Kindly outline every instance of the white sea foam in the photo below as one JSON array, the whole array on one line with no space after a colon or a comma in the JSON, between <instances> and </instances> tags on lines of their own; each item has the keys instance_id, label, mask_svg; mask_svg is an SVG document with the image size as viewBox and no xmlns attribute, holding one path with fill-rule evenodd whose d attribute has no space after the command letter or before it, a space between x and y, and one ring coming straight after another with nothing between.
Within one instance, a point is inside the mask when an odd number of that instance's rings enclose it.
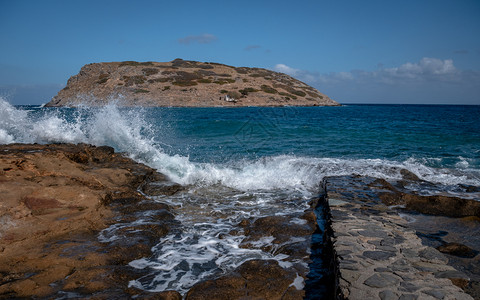
<instances>
[{"instance_id":1,"label":"white sea foam","mask_svg":"<svg viewBox=\"0 0 480 300\"><path fill-rule=\"evenodd\" d=\"M480 170L469 169L469 159L461 159L457 169L437 168L429 167L424 158L413 158L400 162L383 159L364 159L296 156L292 155L279 155L250 160L241 160L222 164L193 162L186 156L168 154L164 151L159 133L164 128L155 128L144 119L144 111L140 109L121 109L114 105L94 108L83 107L74 110L46 109L28 112L14 107L0 98L0 143L53 143L57 142L82 143L111 146L137 160L157 169L175 181L189 187L186 191L170 197L159 197L155 199L175 206L176 219L182 223L182 233L172 233L159 241L151 258L135 260L129 264L133 267L152 270L150 275L130 282L131 286L154 291L174 289L184 292L196 282L235 268L246 260L260 258L277 259L282 267L292 266L285 256L265 252L261 249L272 242L269 237L252 242L252 249L240 248L243 237L241 232L236 235L231 233L242 219L301 212L305 209L309 198L318 192L320 182L327 176L351 175L355 174L393 180L402 179L400 169L406 169L426 181L447 186L466 184L480 186ZM114 224L100 234L99 239L105 242L112 242L119 238L116 232L129 224ZM298 277L292 285L300 289L305 284ZM304 219L294 218L292 222L303 225ZM149 220L138 219L135 224L143 224ZM412 189L424 189L413 184Z\"/></svg>"},{"instance_id":2,"label":"white sea foam","mask_svg":"<svg viewBox=\"0 0 480 300\"><path fill-rule=\"evenodd\" d=\"M243 237L244 236L230 236L225 239L220 239L208 233L203 232L190 232L181 233L181 236L169 235L162 239L157 246L153 249L155 256L148 259L145 258L133 261L129 265L135 268L142 269L149 268L154 276L150 276L131 281L129 285L135 287L152 291L161 291L174 288L181 292L187 291L191 286L197 282L208 278L225 270L229 270L233 269L248 259L255 259L266 258L266 254L259 250L251 249L243 249L238 247Z\"/></svg>"},{"instance_id":3,"label":"white sea foam","mask_svg":"<svg viewBox=\"0 0 480 300\"><path fill-rule=\"evenodd\" d=\"M282 189L302 191L308 193L317 189L320 181L326 176L348 175L353 174L383 178L389 180L397 180L402 178L399 170L406 169L417 175L420 179L444 185L455 185L459 184L480 185L480 171L468 169L468 160L464 159L459 162L461 168L456 170L428 167L423 159L411 158L403 162L399 162L382 159L359 159L316 157L302 157L291 155L281 155L252 160L239 161L228 164L195 163L185 156L167 154L161 147L161 142L156 135L162 128L154 128L144 120L142 109L121 109L113 104L96 108L77 108L73 115L67 116L60 110L47 110L44 114L34 117L24 110L17 109L0 98L0 143L5 144L17 142L30 143L54 143L59 142L78 143L82 142L97 145L110 145L118 151L125 152L133 158L156 168L170 177L173 181L186 185L201 185L208 186L218 184L244 191Z\"/></svg>"},{"instance_id":4,"label":"white sea foam","mask_svg":"<svg viewBox=\"0 0 480 300\"><path fill-rule=\"evenodd\" d=\"M22 136L23 131L23 127L28 123L27 117L28 113L22 110L17 110L7 102L0 97L0 144L7 144L15 142L15 141L18 136Z\"/></svg>"},{"instance_id":5,"label":"white sea foam","mask_svg":"<svg viewBox=\"0 0 480 300\"><path fill-rule=\"evenodd\" d=\"M303 290L304 286L305 288L305 283L304 278L300 276L297 273L297 275L293 282L290 286L294 286L297 290Z\"/></svg>"}]
</instances>

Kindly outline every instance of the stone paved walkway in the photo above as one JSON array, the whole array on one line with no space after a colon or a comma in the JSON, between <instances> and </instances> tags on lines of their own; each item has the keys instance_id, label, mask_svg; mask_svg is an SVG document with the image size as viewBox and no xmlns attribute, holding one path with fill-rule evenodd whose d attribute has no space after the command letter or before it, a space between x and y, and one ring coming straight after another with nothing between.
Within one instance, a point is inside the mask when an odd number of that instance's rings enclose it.
<instances>
[{"instance_id":1,"label":"stone paved walkway","mask_svg":"<svg viewBox=\"0 0 480 300\"><path fill-rule=\"evenodd\" d=\"M375 191L368 186L374 184L374 178L344 176L327 178L326 186L329 206L330 205L334 247L339 264L339 287L345 298L353 299L474 299L457 286L468 284L468 277L447 264L447 258L436 249L422 245L420 238L407 226L407 222L386 206L375 195Z\"/></svg>"}]
</instances>

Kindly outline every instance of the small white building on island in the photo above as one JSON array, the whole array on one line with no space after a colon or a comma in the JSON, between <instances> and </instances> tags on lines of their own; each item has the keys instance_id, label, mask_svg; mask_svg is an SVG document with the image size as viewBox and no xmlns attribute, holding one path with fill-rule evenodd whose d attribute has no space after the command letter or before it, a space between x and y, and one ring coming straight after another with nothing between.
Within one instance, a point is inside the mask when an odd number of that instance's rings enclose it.
<instances>
[{"instance_id":1,"label":"small white building on island","mask_svg":"<svg viewBox=\"0 0 480 300\"><path fill-rule=\"evenodd\" d=\"M232 102L236 103L237 101L236 99L227 95L225 97L225 101L228 102Z\"/></svg>"}]
</instances>

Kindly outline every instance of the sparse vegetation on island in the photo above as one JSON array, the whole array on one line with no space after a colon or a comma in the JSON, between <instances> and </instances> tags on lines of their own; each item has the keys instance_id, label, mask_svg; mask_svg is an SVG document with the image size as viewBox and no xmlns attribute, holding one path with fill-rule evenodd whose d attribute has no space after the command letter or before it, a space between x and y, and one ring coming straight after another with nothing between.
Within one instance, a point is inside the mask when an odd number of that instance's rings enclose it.
<instances>
[{"instance_id":1,"label":"sparse vegetation on island","mask_svg":"<svg viewBox=\"0 0 480 300\"><path fill-rule=\"evenodd\" d=\"M219 63L190 61L177 58L170 62L143 62L129 61L105 63L96 63L85 65L78 74L71 77L68 81L67 86L58 93L46 106L70 106L80 104L87 94L95 99L95 104L101 105L120 95L126 105L155 106L272 106L295 105L301 106L324 105L340 105L320 92L304 83L285 74L259 68L239 67L234 67Z\"/></svg>"}]
</instances>

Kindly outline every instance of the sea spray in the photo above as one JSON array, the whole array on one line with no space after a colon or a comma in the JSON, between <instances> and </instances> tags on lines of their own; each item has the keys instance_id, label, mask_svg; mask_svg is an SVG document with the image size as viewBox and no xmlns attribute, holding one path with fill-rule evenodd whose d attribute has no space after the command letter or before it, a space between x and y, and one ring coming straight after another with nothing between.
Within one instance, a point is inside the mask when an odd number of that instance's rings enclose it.
<instances>
[{"instance_id":1,"label":"sea spray","mask_svg":"<svg viewBox=\"0 0 480 300\"><path fill-rule=\"evenodd\" d=\"M16 109L6 101L0 97L0 144L8 144L13 143L21 136L23 140L28 140L24 142L30 142L27 137L23 135L25 125L28 126L28 113L25 111Z\"/></svg>"},{"instance_id":2,"label":"sea spray","mask_svg":"<svg viewBox=\"0 0 480 300\"><path fill-rule=\"evenodd\" d=\"M459 184L480 186L480 170L476 167L478 159L474 157L460 157L457 162L458 168L442 167L440 158L424 156L419 158L409 157L403 161L399 161L376 158L324 157L321 152L317 157L292 154L264 155L257 153L256 157L242 158L220 162L194 162L188 156L171 152L190 147L189 141L180 142L180 146L169 147L162 139L176 133L164 125L163 114L157 115L155 109L137 108L121 108L114 103L101 107L55 108L38 108L29 112L14 107L4 100L0 98L0 143L86 143L96 145L107 145L163 172L174 181L186 185L202 185L207 186L219 184L243 191L278 189L300 190L308 194L315 191L320 181L326 176L347 175L354 174L382 178L388 180L398 180L402 178L400 169L406 169L415 174L422 180L446 186L454 186ZM206 150L205 155L215 160L215 156L230 155L236 158L244 149L236 145L237 153L230 153L235 149L216 153ZM263 134L265 139L272 139L272 129L265 130L265 126L259 123L256 129L252 127L256 135ZM268 121L269 126L282 126L278 116L282 114L274 113L275 122ZM224 139L221 143L229 142L238 144L238 136L231 139ZM243 139L242 143L258 143L254 136L251 141ZM247 119L248 126L255 126L251 120ZM168 153L164 150L165 146L172 148ZM235 114L231 113L232 118L238 118ZM269 117L264 112L260 116ZM198 119L190 122L202 122ZM289 122L284 126L292 126ZM258 116L253 119L258 122ZM235 129L232 133L239 133Z\"/></svg>"},{"instance_id":3,"label":"sea spray","mask_svg":"<svg viewBox=\"0 0 480 300\"><path fill-rule=\"evenodd\" d=\"M289 264L285 257L261 249L272 241L269 236L253 242L251 249L242 249L240 245L244 237L241 231L232 234L243 219L254 220L265 216L300 215L308 206L308 201L319 192L319 185L323 178L330 176L345 175L371 176L392 181L401 180L403 168L414 174L421 180L406 187L424 194L450 193L463 197L478 197L478 193L465 193L465 186L480 186L479 150L480 140L475 122L469 122L474 128L462 129L463 124L458 124L459 137L449 137L454 146L448 147L443 136L432 138L427 135L429 131L409 120L409 133L395 132L395 128L402 128L408 116L393 110L387 116L396 116L396 120L382 119L382 112L390 107L300 108L253 108L231 109L212 108L192 109L157 108L125 108L112 104L101 107L49 108L31 107L27 109L17 108L0 99L0 143L83 143L112 146L117 150L164 173L172 180L186 186L185 190L172 196L158 196L153 199L174 206L176 218L182 230L170 232L154 248L152 257L139 259L130 263L132 267L150 270L149 275L130 282L131 286L154 291L174 289L184 292L197 282L230 271L249 259L275 259L282 265ZM116 232L130 224L114 224L99 235L99 239L106 242L121 238ZM136 224L149 224L148 216L138 216ZM370 123L371 118L378 118L374 125ZM301 222L297 216L292 222Z\"/></svg>"}]
</instances>

